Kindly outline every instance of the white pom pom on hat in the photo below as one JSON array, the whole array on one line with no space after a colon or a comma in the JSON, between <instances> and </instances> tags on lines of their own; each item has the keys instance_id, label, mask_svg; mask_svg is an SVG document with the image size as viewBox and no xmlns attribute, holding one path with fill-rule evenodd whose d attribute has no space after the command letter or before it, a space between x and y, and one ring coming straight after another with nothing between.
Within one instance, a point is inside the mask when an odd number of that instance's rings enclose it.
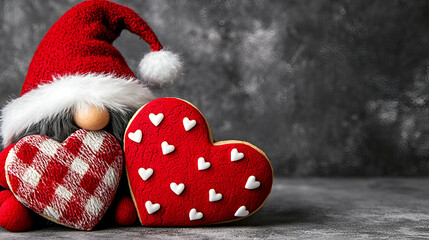
<instances>
[{"instance_id":1,"label":"white pom pom on hat","mask_svg":"<svg viewBox=\"0 0 429 240\"><path fill-rule=\"evenodd\" d=\"M173 83L175 79L179 78L181 74L182 70L182 62L178 54L169 51L163 50L153 51L145 55L138 66L140 75L142 76L145 81L152 85L160 87Z\"/></svg>"}]
</instances>

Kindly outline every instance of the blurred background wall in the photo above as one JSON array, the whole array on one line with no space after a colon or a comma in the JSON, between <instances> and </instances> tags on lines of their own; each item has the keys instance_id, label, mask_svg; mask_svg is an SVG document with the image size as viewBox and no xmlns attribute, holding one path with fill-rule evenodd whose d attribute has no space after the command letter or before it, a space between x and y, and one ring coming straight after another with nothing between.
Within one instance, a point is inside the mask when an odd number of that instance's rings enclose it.
<instances>
[{"instance_id":1,"label":"blurred background wall","mask_svg":"<svg viewBox=\"0 0 429 240\"><path fill-rule=\"evenodd\" d=\"M263 149L270 157L276 176L366 176L429 175L429 1L378 0L374 1L282 1L186 1L180 0L158 1L114 0L132 8L148 22L166 48L180 53L186 64L183 77L170 88L153 90L160 96L178 97L191 101L204 113L210 124L215 140L238 139L251 142ZM39 43L52 24L66 11L80 1L38 0L0 0L0 106L18 96L31 58ZM147 44L125 30L115 44L133 70L143 55L149 51Z\"/></svg>"}]
</instances>

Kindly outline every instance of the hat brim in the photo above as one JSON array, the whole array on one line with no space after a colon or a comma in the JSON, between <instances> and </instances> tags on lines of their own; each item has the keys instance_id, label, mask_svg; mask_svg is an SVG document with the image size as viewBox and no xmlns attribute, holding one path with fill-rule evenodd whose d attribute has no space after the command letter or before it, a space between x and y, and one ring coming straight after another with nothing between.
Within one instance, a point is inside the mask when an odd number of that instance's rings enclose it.
<instances>
[{"instance_id":1,"label":"hat brim","mask_svg":"<svg viewBox=\"0 0 429 240\"><path fill-rule=\"evenodd\" d=\"M126 108L137 109L148 102L154 99L152 92L135 78L118 77L112 74L103 74L90 73L86 74L78 74L55 77L53 81L49 83L41 85L18 98L12 100L2 109L1 124L1 132L3 140L3 146L11 145L13 137L21 133L31 126L38 123L43 119L50 118L60 115L64 112L92 105L99 107L105 107L113 110L120 111Z\"/></svg>"}]
</instances>

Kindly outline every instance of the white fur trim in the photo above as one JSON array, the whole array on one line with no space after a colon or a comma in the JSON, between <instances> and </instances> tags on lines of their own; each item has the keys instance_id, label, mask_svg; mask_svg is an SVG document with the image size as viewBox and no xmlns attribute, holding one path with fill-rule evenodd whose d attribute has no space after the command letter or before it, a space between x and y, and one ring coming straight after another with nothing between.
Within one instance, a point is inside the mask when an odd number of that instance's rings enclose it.
<instances>
[{"instance_id":1,"label":"white fur trim","mask_svg":"<svg viewBox=\"0 0 429 240\"><path fill-rule=\"evenodd\" d=\"M106 74L100 74L91 73L83 75L78 74L65 76L54 78L53 82L47 84L41 85L20 97L9 102L2 110L1 123L1 132L4 146L11 144L12 138L43 119L50 118L63 113L67 111L92 105L120 111L125 107L132 108L136 110L154 98L150 90L133 78L122 78Z\"/></svg>"},{"instance_id":2,"label":"white fur trim","mask_svg":"<svg viewBox=\"0 0 429 240\"><path fill-rule=\"evenodd\" d=\"M178 55L169 51L161 50L159 51L151 52L145 55L141 61L138 67L140 73L144 80L153 85L161 86L173 83L181 74L182 70L182 61Z\"/></svg>"}]
</instances>

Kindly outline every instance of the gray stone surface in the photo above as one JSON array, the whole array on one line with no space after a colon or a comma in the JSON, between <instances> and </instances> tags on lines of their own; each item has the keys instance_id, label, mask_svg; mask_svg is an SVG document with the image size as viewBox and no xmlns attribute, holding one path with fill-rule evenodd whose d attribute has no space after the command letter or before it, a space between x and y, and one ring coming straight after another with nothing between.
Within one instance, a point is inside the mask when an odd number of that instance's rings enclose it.
<instances>
[{"instance_id":1,"label":"gray stone surface","mask_svg":"<svg viewBox=\"0 0 429 240\"><path fill-rule=\"evenodd\" d=\"M132 8L147 21L168 49L180 52L186 64L184 74L174 87L156 91L161 96L172 96L187 99L200 108L212 126L215 140L240 139L250 141L268 153L277 174L292 176L421 175L429 175L429 109L429 77L428 73L429 55L429 0L324 1L261 1L254 1L114 0ZM18 95L30 61L37 46L52 24L67 10L81 0L0 0L0 107L9 99ZM125 30L115 44L124 56L132 69L136 69L139 60L148 49L146 44Z\"/></svg>"},{"instance_id":2,"label":"gray stone surface","mask_svg":"<svg viewBox=\"0 0 429 240\"><path fill-rule=\"evenodd\" d=\"M51 227L23 233L10 233L4 230L0 230L0 239L43 239L47 238L102 239L237 239L425 239L429 238L429 179L380 178L362 179L346 179L342 178L330 179L295 179L279 178L275 180L272 193L263 208L253 216L238 222L207 227L189 228L136 227L103 229L89 232L74 230L63 227Z\"/></svg>"}]
</instances>

